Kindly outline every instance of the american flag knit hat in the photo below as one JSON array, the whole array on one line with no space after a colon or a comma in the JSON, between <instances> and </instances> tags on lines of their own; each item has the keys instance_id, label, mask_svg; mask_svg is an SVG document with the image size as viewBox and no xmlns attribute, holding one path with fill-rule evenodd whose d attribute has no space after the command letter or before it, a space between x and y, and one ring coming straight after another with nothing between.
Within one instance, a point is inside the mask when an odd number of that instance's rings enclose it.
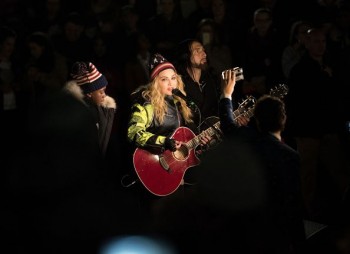
<instances>
[{"instance_id":1,"label":"american flag knit hat","mask_svg":"<svg viewBox=\"0 0 350 254\"><path fill-rule=\"evenodd\" d=\"M167 61L163 56L158 53L155 53L152 58L151 56L149 67L150 65L150 77L152 81L161 71L162 71L166 69L172 69L176 72L174 65Z\"/></svg>"},{"instance_id":2,"label":"american flag knit hat","mask_svg":"<svg viewBox=\"0 0 350 254\"><path fill-rule=\"evenodd\" d=\"M75 62L73 65L71 73L72 78L77 82L77 85L79 85L85 94L91 93L104 87L107 86L108 82L104 75L100 73L94 65L90 62Z\"/></svg>"}]
</instances>

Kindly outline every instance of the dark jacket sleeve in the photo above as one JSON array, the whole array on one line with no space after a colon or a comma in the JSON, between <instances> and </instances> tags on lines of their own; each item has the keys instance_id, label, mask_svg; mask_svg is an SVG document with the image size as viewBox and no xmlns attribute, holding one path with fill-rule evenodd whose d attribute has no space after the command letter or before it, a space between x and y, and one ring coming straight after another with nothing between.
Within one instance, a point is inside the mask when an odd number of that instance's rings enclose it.
<instances>
[{"instance_id":1,"label":"dark jacket sleeve","mask_svg":"<svg viewBox=\"0 0 350 254\"><path fill-rule=\"evenodd\" d=\"M234 120L233 115L233 105L231 100L227 98L221 98L219 102L219 108L220 126L221 129L225 136L226 135L231 134L235 131L236 131L238 127Z\"/></svg>"},{"instance_id":2,"label":"dark jacket sleeve","mask_svg":"<svg viewBox=\"0 0 350 254\"><path fill-rule=\"evenodd\" d=\"M100 107L98 108L99 112L99 129L98 129L100 145L102 152L103 155L107 154L106 153L110 138L114 120L114 118L116 110L113 108L108 108Z\"/></svg>"}]
</instances>

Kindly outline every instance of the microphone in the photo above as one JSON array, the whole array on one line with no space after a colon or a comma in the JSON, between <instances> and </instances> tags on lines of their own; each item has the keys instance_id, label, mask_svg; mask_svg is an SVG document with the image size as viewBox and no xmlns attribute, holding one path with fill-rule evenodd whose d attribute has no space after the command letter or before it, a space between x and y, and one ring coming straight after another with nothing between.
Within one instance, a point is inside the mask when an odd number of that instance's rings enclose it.
<instances>
[{"instance_id":1,"label":"microphone","mask_svg":"<svg viewBox=\"0 0 350 254\"><path fill-rule=\"evenodd\" d=\"M175 95L181 98L186 101L187 105L190 106L188 105L192 105L195 103L193 102L187 98L187 96L182 93L179 89L176 88L172 90L173 95Z\"/></svg>"}]
</instances>

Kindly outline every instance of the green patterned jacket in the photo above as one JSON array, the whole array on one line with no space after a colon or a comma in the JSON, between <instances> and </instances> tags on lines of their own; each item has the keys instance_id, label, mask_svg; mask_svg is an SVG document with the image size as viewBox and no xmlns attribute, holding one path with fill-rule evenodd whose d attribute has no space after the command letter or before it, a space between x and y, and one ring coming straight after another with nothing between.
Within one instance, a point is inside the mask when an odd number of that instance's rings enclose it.
<instances>
[{"instance_id":1,"label":"green patterned jacket","mask_svg":"<svg viewBox=\"0 0 350 254\"><path fill-rule=\"evenodd\" d=\"M182 117L178 108L176 105L176 100L174 100L172 96L168 96L166 100L168 106L168 110L165 116L164 122L161 125L154 117L154 110L153 105L148 102L138 103L140 102L135 103L132 107L130 120L129 120L127 133L128 137L128 140L138 147L162 147L165 141L166 137L170 137L176 129L181 126L183 122Z\"/></svg>"}]
</instances>

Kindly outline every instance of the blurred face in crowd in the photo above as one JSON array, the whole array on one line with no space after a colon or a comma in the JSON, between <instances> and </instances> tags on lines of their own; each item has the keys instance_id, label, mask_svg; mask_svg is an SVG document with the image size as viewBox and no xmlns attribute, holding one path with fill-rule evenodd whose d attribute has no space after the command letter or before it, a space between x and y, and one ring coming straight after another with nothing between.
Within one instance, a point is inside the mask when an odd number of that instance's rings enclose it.
<instances>
[{"instance_id":1,"label":"blurred face in crowd","mask_svg":"<svg viewBox=\"0 0 350 254\"><path fill-rule=\"evenodd\" d=\"M212 10L214 17L216 17L221 18L225 16L226 6L225 7L225 2L222 0L212 0Z\"/></svg>"},{"instance_id":2,"label":"blurred face in crowd","mask_svg":"<svg viewBox=\"0 0 350 254\"><path fill-rule=\"evenodd\" d=\"M197 0L196 2L198 7L199 6L201 8L209 8L211 3L211 0Z\"/></svg>"},{"instance_id":3,"label":"blurred face in crowd","mask_svg":"<svg viewBox=\"0 0 350 254\"><path fill-rule=\"evenodd\" d=\"M205 50L203 46L200 42L196 41L193 41L190 48L191 52L191 61L192 67L197 68L203 69L207 69L208 66L207 61L207 56Z\"/></svg>"},{"instance_id":4,"label":"blurred face in crowd","mask_svg":"<svg viewBox=\"0 0 350 254\"><path fill-rule=\"evenodd\" d=\"M263 11L262 11L254 14L254 25L257 30L259 34L263 35L266 34L272 24L272 17L270 13Z\"/></svg>"},{"instance_id":5,"label":"blurred face in crowd","mask_svg":"<svg viewBox=\"0 0 350 254\"><path fill-rule=\"evenodd\" d=\"M33 57L37 59L38 58L43 54L44 48L36 43L32 42L29 42L28 46L29 46L30 53Z\"/></svg>"},{"instance_id":6,"label":"blurred face in crowd","mask_svg":"<svg viewBox=\"0 0 350 254\"><path fill-rule=\"evenodd\" d=\"M0 46L0 53L1 57L6 58L10 58L15 48L15 44L16 40L15 37L7 37Z\"/></svg>"},{"instance_id":7,"label":"blurred face in crowd","mask_svg":"<svg viewBox=\"0 0 350 254\"><path fill-rule=\"evenodd\" d=\"M48 13L54 15L58 13L61 7L61 3L60 0L47 0L46 3L47 14Z\"/></svg>"},{"instance_id":8,"label":"blurred face in crowd","mask_svg":"<svg viewBox=\"0 0 350 254\"><path fill-rule=\"evenodd\" d=\"M311 57L317 60L322 58L325 52L326 48L326 36L322 29L310 29L307 34L306 40L305 42L305 46L309 53Z\"/></svg>"},{"instance_id":9,"label":"blurred face in crowd","mask_svg":"<svg viewBox=\"0 0 350 254\"><path fill-rule=\"evenodd\" d=\"M175 6L174 0L161 0L160 3L161 11L164 16L171 16L173 13Z\"/></svg>"},{"instance_id":10,"label":"blurred face in crowd","mask_svg":"<svg viewBox=\"0 0 350 254\"><path fill-rule=\"evenodd\" d=\"M101 38L96 38L94 42L94 52L97 56L101 57L104 56L107 50L107 47L105 41Z\"/></svg>"},{"instance_id":11,"label":"blurred face in crowd","mask_svg":"<svg viewBox=\"0 0 350 254\"><path fill-rule=\"evenodd\" d=\"M64 29L67 40L72 42L77 41L80 37L83 31L83 27L81 25L75 24L71 22L69 22L65 25Z\"/></svg>"},{"instance_id":12,"label":"blurred face in crowd","mask_svg":"<svg viewBox=\"0 0 350 254\"><path fill-rule=\"evenodd\" d=\"M299 43L304 44L306 39L307 33L307 31L311 28L310 25L306 24L301 24L297 29L296 38Z\"/></svg>"},{"instance_id":13,"label":"blurred face in crowd","mask_svg":"<svg viewBox=\"0 0 350 254\"><path fill-rule=\"evenodd\" d=\"M214 31L213 27L209 24L206 24L201 26L199 31L200 37L202 40L203 45L211 44L213 40L214 36Z\"/></svg>"},{"instance_id":14,"label":"blurred face in crowd","mask_svg":"<svg viewBox=\"0 0 350 254\"><path fill-rule=\"evenodd\" d=\"M150 42L148 38L145 34L140 34L138 37L138 45L140 52L147 51L149 50L151 46Z\"/></svg>"}]
</instances>

